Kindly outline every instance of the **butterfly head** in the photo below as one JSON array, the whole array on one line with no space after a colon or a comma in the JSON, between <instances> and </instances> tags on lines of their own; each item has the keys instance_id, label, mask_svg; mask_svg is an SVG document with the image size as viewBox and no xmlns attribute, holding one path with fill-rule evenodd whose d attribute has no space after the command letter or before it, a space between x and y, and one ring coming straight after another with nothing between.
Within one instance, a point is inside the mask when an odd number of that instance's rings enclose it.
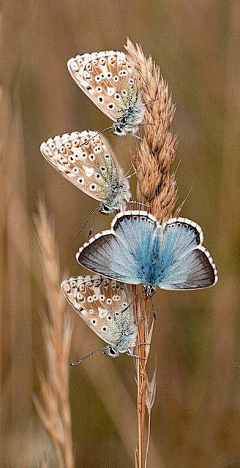
<instances>
[{"instance_id":1,"label":"butterfly head","mask_svg":"<svg viewBox=\"0 0 240 468\"><path fill-rule=\"evenodd\" d=\"M105 204L102 204L100 207L99 211L103 214L107 215L110 214L114 211L114 209L109 207Z\"/></svg>"},{"instance_id":2,"label":"butterfly head","mask_svg":"<svg viewBox=\"0 0 240 468\"><path fill-rule=\"evenodd\" d=\"M110 357L113 358L117 357L119 356L119 352L114 348L110 345L107 345L105 349L104 354L105 354Z\"/></svg>"},{"instance_id":3,"label":"butterfly head","mask_svg":"<svg viewBox=\"0 0 240 468\"><path fill-rule=\"evenodd\" d=\"M147 297L151 297L156 291L156 287L155 287L150 284L146 285L144 287L144 292L146 293Z\"/></svg>"}]
</instances>

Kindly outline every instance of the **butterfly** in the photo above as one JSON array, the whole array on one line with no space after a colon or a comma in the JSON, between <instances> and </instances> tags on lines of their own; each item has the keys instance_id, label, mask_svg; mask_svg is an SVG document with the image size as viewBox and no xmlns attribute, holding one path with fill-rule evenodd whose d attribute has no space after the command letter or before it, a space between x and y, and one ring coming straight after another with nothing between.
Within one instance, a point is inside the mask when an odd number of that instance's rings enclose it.
<instances>
[{"instance_id":1,"label":"butterfly","mask_svg":"<svg viewBox=\"0 0 240 468\"><path fill-rule=\"evenodd\" d=\"M113 51L107 51L103 52L87 53L70 59L67 64L69 72L77 84L85 93L99 108L103 112L114 122L113 129L113 133L120 136L125 135L129 132L135 134L144 118L145 106L142 102L139 87L132 67L127 57L123 52Z\"/></svg>"},{"instance_id":2,"label":"butterfly","mask_svg":"<svg viewBox=\"0 0 240 468\"><path fill-rule=\"evenodd\" d=\"M93 276L76 276L63 281L61 285L62 291L67 300L77 313L91 329L102 339L108 344L103 349L106 355L115 358L121 353L126 353L133 356L133 350L136 344L137 328L134 321L133 307L127 285L111 279L104 278L98 275Z\"/></svg>"},{"instance_id":3,"label":"butterfly","mask_svg":"<svg viewBox=\"0 0 240 468\"><path fill-rule=\"evenodd\" d=\"M110 230L101 232L82 246L76 256L78 262L89 269L108 277L130 284L143 284L146 289L148 296L152 294L157 287L170 290L184 290L205 288L217 283L217 271L209 252L202 246L203 236L201 228L193 221L181 217L171 219L162 226L154 216L144 211L128 211L118 214L113 220Z\"/></svg>"},{"instance_id":4,"label":"butterfly","mask_svg":"<svg viewBox=\"0 0 240 468\"><path fill-rule=\"evenodd\" d=\"M129 184L127 178L123 175L123 171L107 141L103 136L98 135L93 131L85 131L81 132L75 132L50 138L40 146L40 151L50 164L66 178L86 194L101 202L99 211L106 214L125 206L126 201L130 201L131 195L129 189Z\"/></svg>"}]
</instances>

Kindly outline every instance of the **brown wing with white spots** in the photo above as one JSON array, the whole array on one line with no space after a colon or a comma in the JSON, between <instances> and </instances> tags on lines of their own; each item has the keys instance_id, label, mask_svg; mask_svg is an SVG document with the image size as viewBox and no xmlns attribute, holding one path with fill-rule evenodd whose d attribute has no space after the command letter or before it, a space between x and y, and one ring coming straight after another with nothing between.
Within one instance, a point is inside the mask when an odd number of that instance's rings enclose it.
<instances>
[{"instance_id":1,"label":"brown wing with white spots","mask_svg":"<svg viewBox=\"0 0 240 468\"><path fill-rule=\"evenodd\" d=\"M68 61L68 68L72 77L78 85L86 94L109 118L115 122L120 118L125 116L126 110L135 105L138 93L136 79L132 68L126 56L123 52L113 51L107 51L103 52L86 54L73 58Z\"/></svg>"},{"instance_id":2,"label":"brown wing with white spots","mask_svg":"<svg viewBox=\"0 0 240 468\"><path fill-rule=\"evenodd\" d=\"M117 161L114 154L107 141L102 135L93 136L98 133L93 131L84 131L82 132L75 132L54 137L49 139L41 145L40 149L43 155L51 165L67 179L85 193L97 200L104 202L113 198L113 187L115 187L122 175L122 170Z\"/></svg>"},{"instance_id":3,"label":"brown wing with white spots","mask_svg":"<svg viewBox=\"0 0 240 468\"><path fill-rule=\"evenodd\" d=\"M91 329L101 338L107 343L114 347L126 337L129 332L133 332L136 327L134 323L132 303L127 286L122 283L96 275L94 276L82 276L72 277L62 282L61 287L64 294L69 303Z\"/></svg>"}]
</instances>

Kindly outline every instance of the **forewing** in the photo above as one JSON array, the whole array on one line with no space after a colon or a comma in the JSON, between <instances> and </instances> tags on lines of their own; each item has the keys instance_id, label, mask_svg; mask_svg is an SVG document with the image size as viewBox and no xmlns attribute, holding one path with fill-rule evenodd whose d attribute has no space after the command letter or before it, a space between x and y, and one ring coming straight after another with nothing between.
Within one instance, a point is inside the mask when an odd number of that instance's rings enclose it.
<instances>
[{"instance_id":1,"label":"forewing","mask_svg":"<svg viewBox=\"0 0 240 468\"><path fill-rule=\"evenodd\" d=\"M101 135L97 135L97 132L91 131L84 131L82 132L75 132L54 137L49 139L41 145L40 149L43 155L50 164L68 180L89 196L104 203L106 200L111 199L112 193L112 188L118 181L122 174L122 170L116 160L115 156L106 139Z\"/></svg>"},{"instance_id":2,"label":"forewing","mask_svg":"<svg viewBox=\"0 0 240 468\"><path fill-rule=\"evenodd\" d=\"M157 228L157 222L153 217L145 212L137 211L128 211L123 214L119 214L114 218L111 231L106 231L97 235L81 248L76 257L78 262L91 270L111 278L131 284L143 284L148 283L149 274L149 268L151 260L152 245L155 237L154 235ZM158 229L160 234L161 230L159 225Z\"/></svg>"},{"instance_id":3,"label":"forewing","mask_svg":"<svg viewBox=\"0 0 240 468\"><path fill-rule=\"evenodd\" d=\"M133 310L130 295L126 285L97 275L93 276L82 276L72 277L62 282L61 287L66 298L72 307L90 328L101 338L107 343L115 347L122 339L125 330L135 327L133 319Z\"/></svg>"},{"instance_id":4,"label":"forewing","mask_svg":"<svg viewBox=\"0 0 240 468\"><path fill-rule=\"evenodd\" d=\"M134 72L126 56L123 52L113 51L106 51L104 52L86 54L73 58L68 61L68 68L72 77L78 85L86 94L99 108L103 112L112 120L115 121L125 115L127 109L135 104L137 100L137 84Z\"/></svg>"},{"instance_id":5,"label":"forewing","mask_svg":"<svg viewBox=\"0 0 240 468\"><path fill-rule=\"evenodd\" d=\"M189 220L183 218L179 218L174 220L170 220L164 228L158 277L156 283L156 285L164 289L199 289L211 286L217 281L217 271L209 252L202 246L203 236L201 228L195 223Z\"/></svg>"}]
</instances>

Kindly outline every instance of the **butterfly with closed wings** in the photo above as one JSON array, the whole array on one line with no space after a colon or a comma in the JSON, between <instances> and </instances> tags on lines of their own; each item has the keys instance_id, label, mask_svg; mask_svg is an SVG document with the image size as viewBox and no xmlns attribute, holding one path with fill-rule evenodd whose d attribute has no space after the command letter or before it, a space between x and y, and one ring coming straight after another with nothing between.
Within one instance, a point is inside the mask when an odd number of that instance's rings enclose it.
<instances>
[{"instance_id":1,"label":"butterfly with closed wings","mask_svg":"<svg viewBox=\"0 0 240 468\"><path fill-rule=\"evenodd\" d=\"M114 210L124 208L126 202L130 200L131 196L127 178L123 175L123 171L107 141L103 136L98 135L93 131L84 131L82 132L75 132L52 138L41 144L40 148L41 152L48 162L62 175L86 194L101 202L99 211L105 214L113 212Z\"/></svg>"},{"instance_id":2,"label":"butterfly with closed wings","mask_svg":"<svg viewBox=\"0 0 240 468\"><path fill-rule=\"evenodd\" d=\"M97 234L80 248L76 256L78 262L90 270L110 278L130 284L143 284L149 296L155 291L156 287L171 290L182 290L199 289L209 287L217 282L217 271L209 252L202 246L203 236L201 228L194 222L185 218L174 218L161 225L154 216L144 211L126 211L115 216L110 230Z\"/></svg>"},{"instance_id":3,"label":"butterfly with closed wings","mask_svg":"<svg viewBox=\"0 0 240 468\"><path fill-rule=\"evenodd\" d=\"M134 134L138 131L139 125L143 122L145 107L141 100L140 91L134 71L125 53L117 51L101 51L103 52L86 53L82 55L78 55L68 61L68 69L72 77L85 94L94 102L94 104L114 122L113 126L108 127L113 129L113 134L121 136L130 133Z\"/></svg>"},{"instance_id":4,"label":"butterfly with closed wings","mask_svg":"<svg viewBox=\"0 0 240 468\"><path fill-rule=\"evenodd\" d=\"M63 293L70 304L77 313L91 329L102 339L107 343L106 347L99 349L104 351L109 357L116 357L121 353L126 353L134 357L133 350L136 344L137 327L134 322L134 318L132 302L127 285L120 282L102 277L98 275L92 276L80 276L72 277L62 282L61 286ZM82 359L73 363L74 365L82 361ZM95 353L95 352L89 354L91 355Z\"/></svg>"}]
</instances>

